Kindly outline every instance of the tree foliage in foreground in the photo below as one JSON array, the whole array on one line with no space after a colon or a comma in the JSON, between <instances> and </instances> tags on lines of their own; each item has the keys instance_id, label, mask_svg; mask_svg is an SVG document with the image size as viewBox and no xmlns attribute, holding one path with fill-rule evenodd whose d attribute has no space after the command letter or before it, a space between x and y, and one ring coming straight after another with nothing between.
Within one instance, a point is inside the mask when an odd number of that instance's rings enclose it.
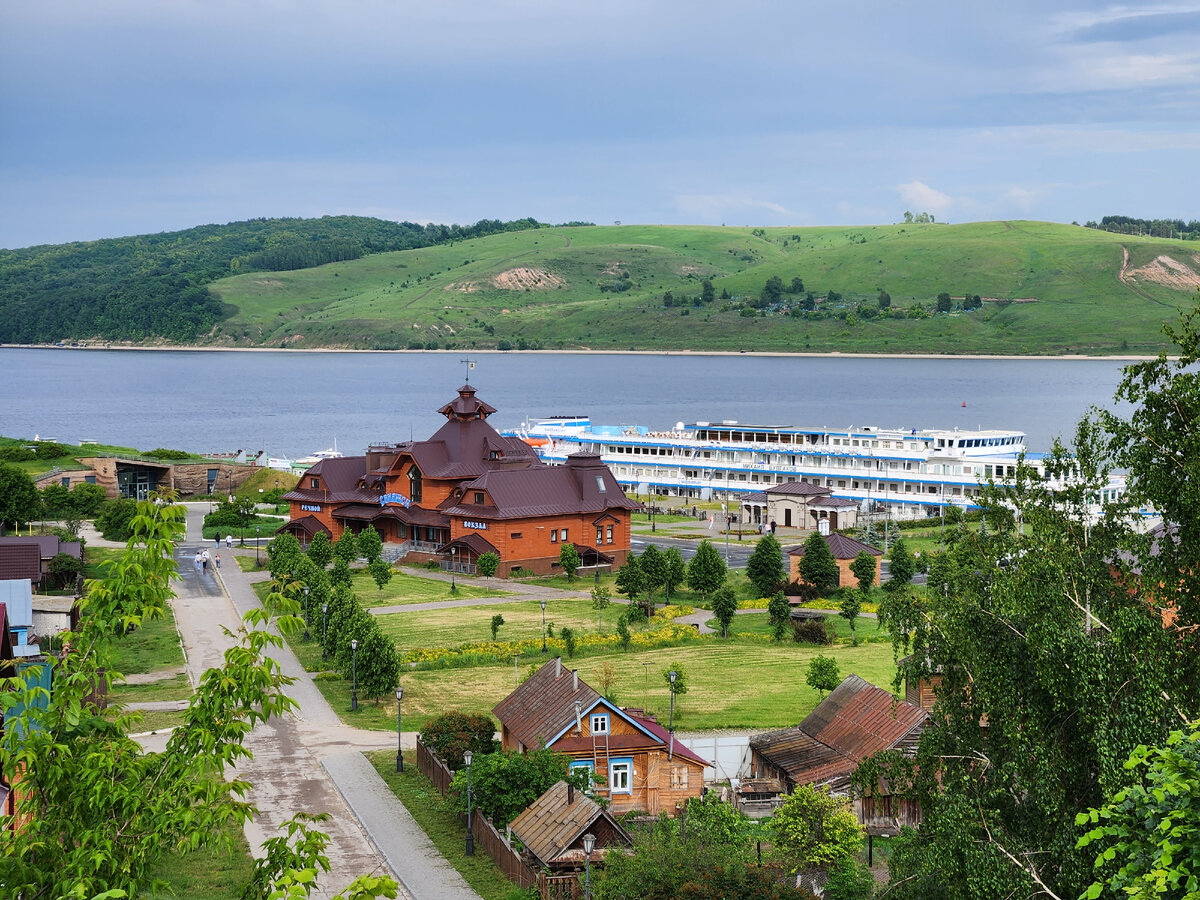
<instances>
[{"instance_id":1,"label":"tree foliage in foreground","mask_svg":"<svg viewBox=\"0 0 1200 900\"><path fill-rule=\"evenodd\" d=\"M161 753L145 752L128 734L141 716L95 705L92 695L104 669L111 684L123 680L115 665L114 647L127 631L164 614L175 572L174 541L184 533L182 506L140 502L130 523L132 536L120 560L105 564L102 578L88 583L78 631L64 635L72 649L60 659L50 659L55 674L50 692L39 686L37 666L5 680L0 697L7 723L0 747L0 764L5 772L22 771L18 803L19 829L0 818L0 884L26 898L138 896L151 890L149 870L166 854L223 846L226 823L245 823L256 813L244 798L251 786L232 770L250 755L241 742L255 725L296 706L284 691L290 681L268 653L282 641L267 629L271 613L261 608L249 611L221 667L204 673L179 726ZM319 866L298 866L299 856L287 852L276 855L283 868L258 874L264 895L285 889L290 897L305 897L314 885ZM295 628L295 605L277 594L281 628ZM374 879L365 896L395 896L395 884L389 879ZM346 891L361 896L367 883L360 879Z\"/></svg>"},{"instance_id":2,"label":"tree foliage in foreground","mask_svg":"<svg viewBox=\"0 0 1200 900\"><path fill-rule=\"evenodd\" d=\"M1046 462L1046 481L1020 466L1014 487L984 491L985 515L1002 527L983 533L957 528L948 532L948 551L930 569L930 588L922 597L907 589L892 592L880 613L906 660L897 679L943 675L936 707L920 743L915 767L895 764L859 770L860 786L881 775L923 803L922 828L899 841L890 860L893 896L900 898L1079 897L1096 882L1109 882L1132 862L1134 875L1150 868L1155 842L1143 821L1140 844L1100 835L1102 860L1097 873L1095 846L1076 846L1087 828L1073 827L1078 812L1116 808L1128 801L1143 772L1125 765L1139 747L1163 746L1171 734L1200 716L1200 443L1200 323L1194 310L1169 334L1180 346L1178 361L1163 357L1128 367L1117 396L1135 410L1127 419L1101 411L1080 423L1070 452L1057 445ZM1098 518L1087 513L1115 467L1128 469L1127 496ZM1134 528L1127 510L1150 504L1164 516L1167 528L1148 535ZM1177 810L1194 817L1185 792L1155 797L1158 818ZM1194 771L1182 777L1191 790L1200 778ZM1167 870L1179 859L1172 853L1162 861Z\"/></svg>"},{"instance_id":3,"label":"tree foliage in foreground","mask_svg":"<svg viewBox=\"0 0 1200 900\"><path fill-rule=\"evenodd\" d=\"M473 811L492 820L496 827L501 830L558 781L565 781L581 792L589 789L587 770L569 771L570 757L544 747L524 753L513 751L500 751L474 756L470 770ZM457 793L456 808L465 814L467 803L467 769L465 765L456 770L451 787Z\"/></svg>"}]
</instances>

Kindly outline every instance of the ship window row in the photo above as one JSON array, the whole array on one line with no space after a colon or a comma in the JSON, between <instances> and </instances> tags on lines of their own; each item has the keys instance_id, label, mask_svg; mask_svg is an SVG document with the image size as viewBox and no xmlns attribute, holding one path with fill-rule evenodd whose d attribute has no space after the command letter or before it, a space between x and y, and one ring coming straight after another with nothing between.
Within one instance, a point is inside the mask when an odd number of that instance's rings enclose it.
<instances>
[{"instance_id":1,"label":"ship window row","mask_svg":"<svg viewBox=\"0 0 1200 900\"><path fill-rule=\"evenodd\" d=\"M1015 436L1007 437L979 438L937 439L937 448L968 448L1013 446L1019 443L1020 439Z\"/></svg>"}]
</instances>

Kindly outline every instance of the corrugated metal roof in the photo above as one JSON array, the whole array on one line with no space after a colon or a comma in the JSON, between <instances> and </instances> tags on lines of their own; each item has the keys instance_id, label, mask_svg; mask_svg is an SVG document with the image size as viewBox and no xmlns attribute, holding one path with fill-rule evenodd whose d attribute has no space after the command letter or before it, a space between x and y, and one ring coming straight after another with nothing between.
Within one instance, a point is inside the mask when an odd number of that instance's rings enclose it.
<instances>
[{"instance_id":1,"label":"corrugated metal roof","mask_svg":"<svg viewBox=\"0 0 1200 900\"><path fill-rule=\"evenodd\" d=\"M609 813L579 790L571 791L565 781L558 781L510 823L511 831L542 866L550 866L581 843L582 836L601 818L610 828L594 829L604 836L611 835L617 839L607 841L606 846L619 844L630 847L632 843L627 834ZM597 849L602 848L598 839Z\"/></svg>"},{"instance_id":2,"label":"corrugated metal roof","mask_svg":"<svg viewBox=\"0 0 1200 900\"><path fill-rule=\"evenodd\" d=\"M832 489L805 482L792 481L772 486L765 489L765 493L769 495L790 495L811 496L816 495L827 496L832 493Z\"/></svg>"},{"instance_id":3,"label":"corrugated metal roof","mask_svg":"<svg viewBox=\"0 0 1200 900\"><path fill-rule=\"evenodd\" d=\"M752 739L751 748L784 771L793 782L818 784L835 782L847 778L864 758L874 753L911 743L922 731L929 717L925 710L907 701L896 701L889 692L867 682L857 675L850 675L806 717L797 728L771 732Z\"/></svg>"},{"instance_id":4,"label":"corrugated metal roof","mask_svg":"<svg viewBox=\"0 0 1200 900\"><path fill-rule=\"evenodd\" d=\"M636 509L640 504L626 497L615 477L597 455L580 453L569 456L565 466L511 470L499 470L486 473L465 486L464 496L473 491L484 491L493 503L489 505L459 504L446 510L449 514L477 519L502 519L586 513L600 514L610 509Z\"/></svg>"},{"instance_id":5,"label":"corrugated metal roof","mask_svg":"<svg viewBox=\"0 0 1200 900\"><path fill-rule=\"evenodd\" d=\"M34 535L32 536L14 536L0 537L0 546L37 545L41 559L49 559L60 553L66 553L76 558L81 558L81 544L77 541L63 542L55 535Z\"/></svg>"},{"instance_id":6,"label":"corrugated metal roof","mask_svg":"<svg viewBox=\"0 0 1200 900\"><path fill-rule=\"evenodd\" d=\"M575 701L580 700L582 710L586 710L602 696L580 678L576 688L572 672L557 659L547 663L527 679L493 709L494 714L503 726L527 748L536 748L552 740L575 722Z\"/></svg>"},{"instance_id":7,"label":"corrugated metal roof","mask_svg":"<svg viewBox=\"0 0 1200 900\"><path fill-rule=\"evenodd\" d=\"M37 544L29 543L9 544L0 545L0 579L8 580L19 579L27 579L38 584L42 581L40 549Z\"/></svg>"},{"instance_id":8,"label":"corrugated metal roof","mask_svg":"<svg viewBox=\"0 0 1200 900\"><path fill-rule=\"evenodd\" d=\"M874 556L882 556L882 552L864 543L836 532L823 536L835 559L854 559L861 552L865 551ZM786 551L791 556L803 556L805 551L804 544Z\"/></svg>"},{"instance_id":9,"label":"corrugated metal roof","mask_svg":"<svg viewBox=\"0 0 1200 900\"><path fill-rule=\"evenodd\" d=\"M11 580L0 580L0 601L6 605L8 612L10 628L32 627L33 621L32 594L32 582L28 579L15 579Z\"/></svg>"}]
</instances>

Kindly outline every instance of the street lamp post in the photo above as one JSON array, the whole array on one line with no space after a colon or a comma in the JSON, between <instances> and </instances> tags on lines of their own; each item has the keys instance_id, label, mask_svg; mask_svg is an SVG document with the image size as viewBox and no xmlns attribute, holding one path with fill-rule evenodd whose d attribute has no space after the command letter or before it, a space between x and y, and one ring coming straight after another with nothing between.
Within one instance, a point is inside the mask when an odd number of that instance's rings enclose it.
<instances>
[{"instance_id":1,"label":"street lamp post","mask_svg":"<svg viewBox=\"0 0 1200 900\"><path fill-rule=\"evenodd\" d=\"M306 585L304 588L304 618L305 628L303 638L306 641L310 640L309 623L309 612L310 588Z\"/></svg>"},{"instance_id":2,"label":"street lamp post","mask_svg":"<svg viewBox=\"0 0 1200 900\"><path fill-rule=\"evenodd\" d=\"M356 667L356 652L358 643L357 639L351 639L352 659L352 704L351 711L357 711L358 707L357 692Z\"/></svg>"},{"instance_id":3,"label":"street lamp post","mask_svg":"<svg viewBox=\"0 0 1200 900\"><path fill-rule=\"evenodd\" d=\"M256 533L255 547L256 551L256 567L260 565L259 554L260 538L260 526L256 525L255 527Z\"/></svg>"},{"instance_id":4,"label":"street lamp post","mask_svg":"<svg viewBox=\"0 0 1200 900\"><path fill-rule=\"evenodd\" d=\"M323 601L322 606L322 659L327 659L326 642L325 642L327 627L327 621L328 603Z\"/></svg>"},{"instance_id":5,"label":"street lamp post","mask_svg":"<svg viewBox=\"0 0 1200 900\"><path fill-rule=\"evenodd\" d=\"M273 500L276 512L278 513L278 508L280 504L279 484L279 480L277 477L275 480L275 487L274 500Z\"/></svg>"},{"instance_id":6,"label":"street lamp post","mask_svg":"<svg viewBox=\"0 0 1200 900\"><path fill-rule=\"evenodd\" d=\"M540 602L542 614L542 652L547 653L546 638L546 624L545 619L546 601L543 597Z\"/></svg>"},{"instance_id":7,"label":"street lamp post","mask_svg":"<svg viewBox=\"0 0 1200 900\"><path fill-rule=\"evenodd\" d=\"M669 730L669 753L668 757L669 761L673 758L673 714L675 702L675 686L678 675L676 671L670 670L668 676L670 687L670 707Z\"/></svg>"},{"instance_id":8,"label":"street lamp post","mask_svg":"<svg viewBox=\"0 0 1200 900\"><path fill-rule=\"evenodd\" d=\"M451 563L451 571L452 577L451 592L456 593L455 571L456 569L457 547L451 547L452 560Z\"/></svg>"},{"instance_id":9,"label":"street lamp post","mask_svg":"<svg viewBox=\"0 0 1200 900\"><path fill-rule=\"evenodd\" d=\"M654 506L653 494L652 493L648 495L648 499L650 502L649 515L652 533L654 533L656 529L656 524L654 518L655 507Z\"/></svg>"},{"instance_id":10,"label":"street lamp post","mask_svg":"<svg viewBox=\"0 0 1200 900\"><path fill-rule=\"evenodd\" d=\"M583 836L583 844L585 855L585 900L590 900L590 859L595 847L596 836L592 833L588 833Z\"/></svg>"},{"instance_id":11,"label":"street lamp post","mask_svg":"<svg viewBox=\"0 0 1200 900\"><path fill-rule=\"evenodd\" d=\"M396 773L403 773L402 742L401 719L401 703L403 691L401 687L397 687L395 694L397 702L397 734L398 742L396 762Z\"/></svg>"},{"instance_id":12,"label":"street lamp post","mask_svg":"<svg viewBox=\"0 0 1200 900\"><path fill-rule=\"evenodd\" d=\"M464 751L463 757L467 768L467 828L465 842L465 852L467 856L474 856L474 841L472 829L472 804L471 781L471 767L473 755L471 750Z\"/></svg>"}]
</instances>

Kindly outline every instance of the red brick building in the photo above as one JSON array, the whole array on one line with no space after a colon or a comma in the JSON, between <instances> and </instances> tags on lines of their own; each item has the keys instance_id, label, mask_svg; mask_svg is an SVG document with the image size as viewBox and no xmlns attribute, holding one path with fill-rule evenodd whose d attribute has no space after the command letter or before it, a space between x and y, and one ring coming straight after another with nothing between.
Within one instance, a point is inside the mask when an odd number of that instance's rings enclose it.
<instances>
[{"instance_id":1,"label":"red brick building","mask_svg":"<svg viewBox=\"0 0 1200 900\"><path fill-rule=\"evenodd\" d=\"M296 488L284 497L291 502L291 521L280 530L293 532L304 545L320 530L336 540L347 529L356 533L371 525L380 533L391 556L436 559L455 571L474 572L480 555L495 551L502 561L497 574L507 576L517 569L548 574L556 569L563 542L575 544L584 566L621 566L630 549L630 511L639 504L628 499L610 471L595 454L573 454L564 466L546 466L523 440L500 435L486 420L496 410L476 397L472 385L460 387L457 398L438 410L448 420L429 440L371 446L365 456L321 460L304 474Z\"/></svg>"}]
</instances>

